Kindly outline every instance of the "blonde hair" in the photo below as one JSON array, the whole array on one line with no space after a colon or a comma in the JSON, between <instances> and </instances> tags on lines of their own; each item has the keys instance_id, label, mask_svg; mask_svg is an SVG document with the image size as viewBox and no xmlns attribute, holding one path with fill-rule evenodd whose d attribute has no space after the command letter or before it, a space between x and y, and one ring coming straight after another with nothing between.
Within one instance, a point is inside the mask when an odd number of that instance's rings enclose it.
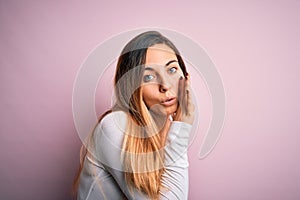
<instances>
[{"instance_id":1,"label":"blonde hair","mask_svg":"<svg viewBox=\"0 0 300 200\"><path fill-rule=\"evenodd\" d=\"M164 153L162 149L164 145L164 140L162 139L160 131L148 110L146 106L141 97L139 97L139 105L143 118L144 124L138 124L134 119L139 116L133 116L132 120L128 120L126 131L123 142L123 153L122 157L125 168L125 179L130 185L134 186L139 190L145 193L152 199L158 199L160 190L161 190L162 186L161 178L164 171Z\"/></svg>"},{"instance_id":2,"label":"blonde hair","mask_svg":"<svg viewBox=\"0 0 300 200\"><path fill-rule=\"evenodd\" d=\"M121 110L127 113L129 117L122 146L122 154L120 159L122 159L124 166L125 179L129 186L134 187L143 192L151 199L155 200L159 198L159 193L164 186L162 184L162 175L164 171L164 151L162 150L164 145L164 137L161 130L157 125L150 112L143 101L140 87L144 70L147 49L156 44L165 44L173 50L177 58L180 67L184 74L186 74L186 68L180 53L172 42L158 32L154 31L149 31L141 34L129 41L123 49L117 63L116 71L114 80L116 101L112 109L103 114L100 118L99 121L107 114L115 110ZM83 162L88 152L84 144L81 153L81 163L73 185L75 194L78 187L80 174L83 167ZM88 140L87 145L93 142Z\"/></svg>"}]
</instances>

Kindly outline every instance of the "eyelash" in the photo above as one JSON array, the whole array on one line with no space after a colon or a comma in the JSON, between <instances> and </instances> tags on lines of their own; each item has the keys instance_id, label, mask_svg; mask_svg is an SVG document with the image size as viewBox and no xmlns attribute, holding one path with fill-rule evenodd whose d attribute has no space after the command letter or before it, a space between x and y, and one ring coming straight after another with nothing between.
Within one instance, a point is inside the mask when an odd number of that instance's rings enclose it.
<instances>
[{"instance_id":1,"label":"eyelash","mask_svg":"<svg viewBox=\"0 0 300 200\"><path fill-rule=\"evenodd\" d=\"M156 77L153 75L148 74L150 75L145 75L143 78L144 82L148 82L154 79ZM148 77L153 77L151 79Z\"/></svg>"},{"instance_id":2,"label":"eyelash","mask_svg":"<svg viewBox=\"0 0 300 200\"><path fill-rule=\"evenodd\" d=\"M151 74L146 74L148 75L144 75L143 80L145 82L149 82L156 78L156 76ZM177 72L178 68L176 67L172 67L168 69L168 73L171 74L173 74ZM175 71L171 70L174 69L175 69Z\"/></svg>"},{"instance_id":3,"label":"eyelash","mask_svg":"<svg viewBox=\"0 0 300 200\"><path fill-rule=\"evenodd\" d=\"M177 72L177 67L170 67L172 68L168 69L168 72L172 74L176 72ZM173 72L170 70L175 69L175 71Z\"/></svg>"}]
</instances>

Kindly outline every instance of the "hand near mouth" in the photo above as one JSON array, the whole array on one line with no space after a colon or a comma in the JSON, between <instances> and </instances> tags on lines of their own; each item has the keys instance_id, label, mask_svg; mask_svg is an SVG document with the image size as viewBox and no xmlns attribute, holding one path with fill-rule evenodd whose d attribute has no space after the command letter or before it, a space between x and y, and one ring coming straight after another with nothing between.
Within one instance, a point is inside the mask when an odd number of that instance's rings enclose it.
<instances>
[{"instance_id":1,"label":"hand near mouth","mask_svg":"<svg viewBox=\"0 0 300 200\"><path fill-rule=\"evenodd\" d=\"M190 77L188 73L187 75L184 79L182 76L179 80L178 93L178 102L179 104L175 115L173 119L175 120L173 121L181 121L192 125L194 120L194 105L192 101L192 99L190 87Z\"/></svg>"}]
</instances>

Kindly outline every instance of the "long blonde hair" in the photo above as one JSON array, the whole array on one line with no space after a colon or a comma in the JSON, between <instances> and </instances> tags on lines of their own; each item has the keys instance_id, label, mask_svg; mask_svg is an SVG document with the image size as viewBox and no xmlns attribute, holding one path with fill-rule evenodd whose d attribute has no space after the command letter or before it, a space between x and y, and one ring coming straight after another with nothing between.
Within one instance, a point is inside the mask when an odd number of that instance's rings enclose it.
<instances>
[{"instance_id":1,"label":"long blonde hair","mask_svg":"<svg viewBox=\"0 0 300 200\"><path fill-rule=\"evenodd\" d=\"M164 170L164 154L162 148L164 144L162 137L160 133L160 129L155 122L150 112L147 108L143 100L140 88L144 71L144 67L147 49L156 44L164 44L171 48L175 53L180 67L184 74L186 74L186 68L182 58L177 49L171 41L156 31L149 31L141 34L129 41L122 51L117 64L114 82L115 86L115 94L116 102L112 109L107 112L100 117L99 122L106 114L115 110L122 110L130 115L127 125L122 147L123 151L121 159L123 160L125 177L126 182L131 186L134 187L148 195L150 199L159 199L159 193L163 187L161 181ZM83 167L83 161L87 153L86 147L83 149L81 158L82 160L79 170L74 182L75 191L78 186L80 173Z\"/></svg>"},{"instance_id":2,"label":"long blonde hair","mask_svg":"<svg viewBox=\"0 0 300 200\"><path fill-rule=\"evenodd\" d=\"M147 194L151 199L158 199L159 193L162 187L161 180L162 173L164 172L164 155L162 149L164 142L162 138L160 131L152 117L143 101L140 102L141 107L141 111L143 118L144 124L138 124L134 119L138 116L133 116L132 120L128 120L126 132L123 142L123 153L122 157L125 168L125 177L128 184Z\"/></svg>"}]
</instances>

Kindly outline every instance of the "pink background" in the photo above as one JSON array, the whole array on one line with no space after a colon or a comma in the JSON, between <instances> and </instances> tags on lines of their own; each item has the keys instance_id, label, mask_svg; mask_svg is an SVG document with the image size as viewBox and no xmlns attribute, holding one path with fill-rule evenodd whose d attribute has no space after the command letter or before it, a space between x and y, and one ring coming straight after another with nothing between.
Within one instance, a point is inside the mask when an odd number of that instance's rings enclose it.
<instances>
[{"instance_id":1,"label":"pink background","mask_svg":"<svg viewBox=\"0 0 300 200\"><path fill-rule=\"evenodd\" d=\"M202 135L193 143L189 151L190 159L190 199L215 200L228 200L253 199L257 200L286 199L300 199L300 158L299 154L300 128L300 86L299 82L300 32L300 1L225 1L159 1L128 1L104 3L99 1L0 1L0 53L1 131L0 146L1 150L0 191L0 199L71 199L70 192L71 183L78 165L80 141L74 126L72 115L72 90L77 71L83 61L94 47L115 34L132 29L147 27L156 27L175 30L193 39L204 47L214 62L222 77L226 92L226 120L221 137L213 152L203 160L199 160L197 156ZM99 113L106 108L108 101L96 101Z\"/></svg>"}]
</instances>

